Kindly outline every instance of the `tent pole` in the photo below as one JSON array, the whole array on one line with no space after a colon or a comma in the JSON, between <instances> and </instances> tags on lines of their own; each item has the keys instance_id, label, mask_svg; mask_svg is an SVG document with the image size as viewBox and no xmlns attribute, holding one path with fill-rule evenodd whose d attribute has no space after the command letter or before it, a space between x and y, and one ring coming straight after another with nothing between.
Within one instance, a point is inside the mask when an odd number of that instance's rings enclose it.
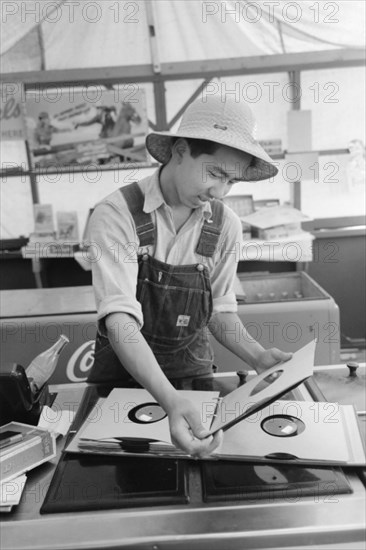
<instances>
[{"instance_id":1,"label":"tent pole","mask_svg":"<svg viewBox=\"0 0 366 550\"><path fill-rule=\"evenodd\" d=\"M153 83L154 87L154 96L156 119L156 125L157 131L165 131L169 129L169 125L168 125L166 108L165 81L161 78L156 78Z\"/></svg>"},{"instance_id":2,"label":"tent pole","mask_svg":"<svg viewBox=\"0 0 366 550\"><path fill-rule=\"evenodd\" d=\"M167 120L166 106L165 83L161 76L161 65L160 61L156 34L155 19L153 7L151 0L146 0L144 4L146 12L146 17L148 25L149 41L154 75L153 80L156 123L153 130L160 131L168 130L169 126Z\"/></svg>"},{"instance_id":3,"label":"tent pole","mask_svg":"<svg viewBox=\"0 0 366 550\"><path fill-rule=\"evenodd\" d=\"M300 70L294 70L289 72L289 82L292 86L290 87L291 97L291 110L301 110L301 75Z\"/></svg>"},{"instance_id":4,"label":"tent pole","mask_svg":"<svg viewBox=\"0 0 366 550\"><path fill-rule=\"evenodd\" d=\"M290 105L291 103L291 110L301 110L301 74L299 70L289 71L289 83L293 85L290 86L291 96ZM292 194L291 192L291 201L294 207L301 210L301 181L294 181L291 185Z\"/></svg>"},{"instance_id":5,"label":"tent pole","mask_svg":"<svg viewBox=\"0 0 366 550\"><path fill-rule=\"evenodd\" d=\"M291 90L291 110L297 111L301 110L301 74L300 70L293 70L289 72L289 82L291 85L289 89ZM301 187L302 183L300 179L299 181L294 181L291 185L291 201L294 207L301 211ZM296 263L296 271L307 271L307 263L301 262Z\"/></svg>"},{"instance_id":6,"label":"tent pole","mask_svg":"<svg viewBox=\"0 0 366 550\"><path fill-rule=\"evenodd\" d=\"M153 6L150 0L145 0L144 7L145 5L146 15L148 26L149 38L151 55L153 64L153 70L155 74L161 74L161 65L159 57L158 46L156 34L155 21Z\"/></svg>"},{"instance_id":7,"label":"tent pole","mask_svg":"<svg viewBox=\"0 0 366 550\"><path fill-rule=\"evenodd\" d=\"M39 193L38 186L37 177L33 170L33 165L32 167L33 160L31 154L28 140L25 140L27 159L29 170L29 174L31 189L32 200L33 204L37 204L40 202L39 197Z\"/></svg>"}]
</instances>

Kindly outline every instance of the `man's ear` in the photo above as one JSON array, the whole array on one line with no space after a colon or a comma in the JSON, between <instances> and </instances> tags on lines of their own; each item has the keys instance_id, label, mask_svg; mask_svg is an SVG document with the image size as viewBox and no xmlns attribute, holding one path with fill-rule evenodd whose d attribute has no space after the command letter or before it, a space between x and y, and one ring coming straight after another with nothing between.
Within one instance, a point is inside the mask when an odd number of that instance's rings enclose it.
<instances>
[{"instance_id":1,"label":"man's ear","mask_svg":"<svg viewBox=\"0 0 366 550\"><path fill-rule=\"evenodd\" d=\"M181 160L186 152L189 148L187 141L183 138L178 138L175 142L172 147L172 157L174 157L179 161Z\"/></svg>"}]
</instances>

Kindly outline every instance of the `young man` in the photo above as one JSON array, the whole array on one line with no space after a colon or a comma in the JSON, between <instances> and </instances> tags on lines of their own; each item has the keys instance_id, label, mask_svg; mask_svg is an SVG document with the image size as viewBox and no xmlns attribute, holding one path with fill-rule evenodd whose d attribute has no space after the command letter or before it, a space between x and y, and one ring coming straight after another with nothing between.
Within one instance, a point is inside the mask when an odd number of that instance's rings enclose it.
<instances>
[{"instance_id":1,"label":"young man","mask_svg":"<svg viewBox=\"0 0 366 550\"><path fill-rule=\"evenodd\" d=\"M236 181L257 181L269 178L277 173L269 157L253 137L255 121L247 105L217 96L198 99L189 106L176 133L158 132L147 135L146 145L151 155L163 165L151 176L114 192L95 207L90 226L91 241L97 244L98 256L93 263L93 281L98 311L98 332L94 363L89 378L91 382L122 382L131 376L151 393L168 414L172 441L192 456L207 456L221 443L221 433L208 437L201 424L199 411L176 391L170 380L211 375L213 358L208 338L208 328L221 343L260 372L292 356L275 348L266 350L248 335L237 314L234 284L237 267L237 251L241 241L241 221L221 200Z\"/></svg>"}]
</instances>

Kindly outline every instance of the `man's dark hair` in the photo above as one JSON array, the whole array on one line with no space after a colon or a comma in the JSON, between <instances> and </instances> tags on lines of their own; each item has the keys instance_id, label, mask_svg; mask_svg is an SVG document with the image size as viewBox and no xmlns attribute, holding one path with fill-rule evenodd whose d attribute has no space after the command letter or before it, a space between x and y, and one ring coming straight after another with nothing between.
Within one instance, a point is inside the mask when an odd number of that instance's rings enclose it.
<instances>
[{"instance_id":1,"label":"man's dark hair","mask_svg":"<svg viewBox=\"0 0 366 550\"><path fill-rule=\"evenodd\" d=\"M191 157L196 158L203 154L213 155L218 150L221 145L218 143L207 140L188 138L183 138L188 144L190 151ZM181 137L173 137L171 144L173 147L174 143Z\"/></svg>"},{"instance_id":2,"label":"man's dark hair","mask_svg":"<svg viewBox=\"0 0 366 550\"><path fill-rule=\"evenodd\" d=\"M192 158L196 158L203 154L213 155L222 145L219 143L207 140L190 138L183 138L188 144ZM248 168L255 166L255 159L252 155ZM171 141L171 148L173 146L180 137L174 137Z\"/></svg>"}]
</instances>

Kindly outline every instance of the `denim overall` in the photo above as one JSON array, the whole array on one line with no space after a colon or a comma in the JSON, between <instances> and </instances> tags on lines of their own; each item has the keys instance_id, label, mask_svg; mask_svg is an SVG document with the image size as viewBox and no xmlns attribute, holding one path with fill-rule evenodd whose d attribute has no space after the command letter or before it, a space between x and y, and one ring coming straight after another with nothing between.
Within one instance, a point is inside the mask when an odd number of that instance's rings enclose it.
<instances>
[{"instance_id":1,"label":"denim overall","mask_svg":"<svg viewBox=\"0 0 366 550\"><path fill-rule=\"evenodd\" d=\"M173 265L162 262L145 253L138 255L138 277L136 297L141 304L144 322L141 332L147 341L164 373L170 379L177 379L212 374L213 353L209 342L207 325L212 313L212 297L209 273L207 267L200 263L191 265ZM131 382L131 375L124 369L106 337L98 334L96 340L94 363L88 378L88 382ZM155 230L151 215L143 212L144 195L136 182L120 189L133 217L141 248L154 244ZM216 250L223 222L223 203L215 200L211 203L212 209L212 217L210 221L205 220L202 229L196 250L201 256L212 257Z\"/></svg>"}]
</instances>

